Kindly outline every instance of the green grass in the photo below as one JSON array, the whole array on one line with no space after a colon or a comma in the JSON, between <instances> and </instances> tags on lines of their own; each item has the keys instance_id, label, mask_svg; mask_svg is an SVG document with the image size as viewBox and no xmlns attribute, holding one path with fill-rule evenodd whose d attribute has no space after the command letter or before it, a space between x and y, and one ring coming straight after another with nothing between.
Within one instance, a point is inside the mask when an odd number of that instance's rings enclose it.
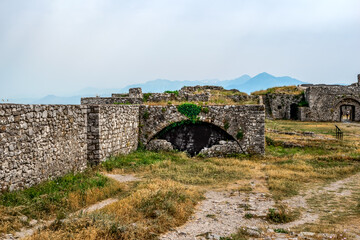
<instances>
[{"instance_id":1,"label":"green grass","mask_svg":"<svg viewBox=\"0 0 360 240\"><path fill-rule=\"evenodd\" d=\"M94 189L103 189L110 186L112 183L109 179L95 172L87 171L87 172L75 174L71 173L59 178L39 184L24 190L3 193L0 197L0 205L6 207L19 207L21 213L32 218L45 218L49 216L53 216L61 212L68 212L73 210L71 204L67 201L70 193L76 193L80 196L79 200L84 203L79 205L86 205L86 200L80 198L82 197L86 197L88 191ZM112 193L116 193L119 189L113 189Z\"/></svg>"},{"instance_id":2,"label":"green grass","mask_svg":"<svg viewBox=\"0 0 360 240\"><path fill-rule=\"evenodd\" d=\"M102 166L105 170L110 171L118 169L130 173L138 173L149 179L153 178L170 179L184 184L205 185L220 184L249 177L249 173L256 164L242 159L245 157L240 155L240 158L190 158L183 153L173 152L159 153L139 150L128 155L124 155L113 158L103 163Z\"/></svg>"},{"instance_id":3,"label":"green grass","mask_svg":"<svg viewBox=\"0 0 360 240\"><path fill-rule=\"evenodd\" d=\"M111 171L114 169L122 168L127 169L136 169L141 166L154 164L158 162L163 162L161 161L169 160L179 162L185 161L185 159L181 158L180 155L174 152L166 152L160 153L142 150L138 150L134 152L127 155L121 155L116 157L112 157L100 165L107 171Z\"/></svg>"}]
</instances>

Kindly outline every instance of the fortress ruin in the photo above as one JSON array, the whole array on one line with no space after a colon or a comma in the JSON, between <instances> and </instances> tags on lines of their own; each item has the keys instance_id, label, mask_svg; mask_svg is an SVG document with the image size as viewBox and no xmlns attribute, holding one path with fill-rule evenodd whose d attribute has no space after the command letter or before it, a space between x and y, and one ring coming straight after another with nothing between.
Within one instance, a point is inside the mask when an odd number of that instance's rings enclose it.
<instances>
[{"instance_id":1,"label":"fortress ruin","mask_svg":"<svg viewBox=\"0 0 360 240\"><path fill-rule=\"evenodd\" d=\"M89 165L95 165L108 158L120 154L127 154L141 146L151 150L165 150L176 149L180 151L187 151L190 155L221 156L229 154L246 153L265 154L265 117L272 119L289 119L305 121L360 121L360 74L357 82L348 86L336 85L313 85L307 84L289 88L293 92L277 92L271 89L248 95L235 90L226 90L221 87L207 86L184 87L178 91L170 91L163 93L142 93L140 88L130 89L128 94L114 94L110 97L81 98L81 105L40 105L0 104L0 191L20 189L34 185L50 178L58 177L72 171L82 171ZM193 119L179 111L179 104L196 101L198 112Z\"/></svg>"}]
</instances>

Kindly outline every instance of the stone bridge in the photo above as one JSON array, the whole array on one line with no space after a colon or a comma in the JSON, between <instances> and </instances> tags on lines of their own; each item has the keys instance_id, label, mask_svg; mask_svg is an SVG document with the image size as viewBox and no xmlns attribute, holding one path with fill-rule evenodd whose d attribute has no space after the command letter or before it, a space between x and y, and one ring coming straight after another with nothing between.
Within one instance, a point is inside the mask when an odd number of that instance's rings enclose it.
<instances>
[{"instance_id":1,"label":"stone bridge","mask_svg":"<svg viewBox=\"0 0 360 240\"><path fill-rule=\"evenodd\" d=\"M229 140L237 141L243 151L247 153L264 153L265 139L264 141L265 118L264 105L221 105L213 106L206 106L207 111L200 112L197 120L203 123L203 131L212 126L210 125L216 126L219 132L223 132L227 135L231 136ZM145 146L163 130L172 124L187 120L188 118L182 114L177 110L177 106L173 105L165 106L161 106L141 105L139 114L140 122L139 141ZM215 131L215 129L209 131Z\"/></svg>"}]
</instances>

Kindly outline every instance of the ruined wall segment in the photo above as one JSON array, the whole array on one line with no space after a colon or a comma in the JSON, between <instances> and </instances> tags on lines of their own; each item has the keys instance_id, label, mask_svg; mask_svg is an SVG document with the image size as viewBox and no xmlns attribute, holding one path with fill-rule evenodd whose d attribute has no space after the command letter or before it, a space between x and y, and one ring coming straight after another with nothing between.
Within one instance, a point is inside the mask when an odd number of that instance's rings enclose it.
<instances>
[{"instance_id":1,"label":"ruined wall segment","mask_svg":"<svg viewBox=\"0 0 360 240\"><path fill-rule=\"evenodd\" d=\"M85 169L87 165L87 159L86 154L87 150L86 107L73 105L32 105L0 104L0 192L7 189L14 190L34 185L50 178L58 177L72 171L81 171Z\"/></svg>"},{"instance_id":2,"label":"ruined wall segment","mask_svg":"<svg viewBox=\"0 0 360 240\"><path fill-rule=\"evenodd\" d=\"M355 117L354 121L360 121L360 87L356 84L347 86L335 85L308 85L305 91L305 95L306 99L309 104L309 109L306 110L308 116L306 119L304 116L304 120L309 121L340 121L340 106L345 105L355 106Z\"/></svg>"},{"instance_id":3,"label":"ruined wall segment","mask_svg":"<svg viewBox=\"0 0 360 240\"><path fill-rule=\"evenodd\" d=\"M303 95L285 94L266 94L263 98L264 103L266 107L266 114L268 118L273 119L291 119L291 105L293 104L298 105L303 99Z\"/></svg>"},{"instance_id":4,"label":"ruined wall segment","mask_svg":"<svg viewBox=\"0 0 360 240\"><path fill-rule=\"evenodd\" d=\"M138 145L139 119L139 106L133 105L96 105L94 106L89 106L88 139L88 161L92 164L96 164L107 159L108 157L120 154L127 154L136 149Z\"/></svg>"},{"instance_id":5,"label":"ruined wall segment","mask_svg":"<svg viewBox=\"0 0 360 240\"><path fill-rule=\"evenodd\" d=\"M143 99L141 98L123 97L119 97L117 94L113 94L118 97L97 97L81 98L81 104L84 105L96 105L115 104L141 104L143 103Z\"/></svg>"},{"instance_id":6,"label":"ruined wall segment","mask_svg":"<svg viewBox=\"0 0 360 240\"><path fill-rule=\"evenodd\" d=\"M212 105L210 106L206 106L207 111L199 113L199 121L213 124L219 127L225 131L238 141L242 148L245 152L258 153L263 154L265 149L264 141L265 127L265 113L263 105L234 105L216 106ZM140 106L140 130L139 137L141 144L145 145L159 132L166 127L176 122L180 122L189 119L177 111L177 106L173 105L163 106L144 106ZM239 140L239 135L243 136ZM239 134L240 131L243 134Z\"/></svg>"}]
</instances>

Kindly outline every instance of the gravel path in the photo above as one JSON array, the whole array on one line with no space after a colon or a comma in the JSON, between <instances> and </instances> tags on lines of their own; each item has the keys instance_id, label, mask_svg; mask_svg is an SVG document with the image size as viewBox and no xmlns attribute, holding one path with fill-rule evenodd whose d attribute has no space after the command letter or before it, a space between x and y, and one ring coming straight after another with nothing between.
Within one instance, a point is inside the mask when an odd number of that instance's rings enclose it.
<instances>
[{"instance_id":1,"label":"gravel path","mask_svg":"<svg viewBox=\"0 0 360 240\"><path fill-rule=\"evenodd\" d=\"M278 234L273 232L273 229L286 229L308 223L316 223L319 219L319 215L307 205L307 200L315 195L320 195L327 192L331 192L341 196L351 195L351 190L341 190L344 186L360 179L360 172L348 178L337 181L325 186L317 187L302 194L281 202L290 208L302 208L303 210L299 219L289 223L283 224L270 224L264 219L268 211L268 209L274 207L275 203L273 200L262 193L236 193L225 191L220 192L210 191L206 193L206 198L198 207L195 213L187 223L161 236L160 240L211 239L220 239L220 236L226 236L237 231L241 227L246 227L253 237L261 237L259 228L266 232L266 239L313 239L314 233L301 233L295 237L285 234ZM333 238L333 234L323 234L323 239ZM246 218L245 214L252 214L254 218Z\"/></svg>"}]
</instances>

